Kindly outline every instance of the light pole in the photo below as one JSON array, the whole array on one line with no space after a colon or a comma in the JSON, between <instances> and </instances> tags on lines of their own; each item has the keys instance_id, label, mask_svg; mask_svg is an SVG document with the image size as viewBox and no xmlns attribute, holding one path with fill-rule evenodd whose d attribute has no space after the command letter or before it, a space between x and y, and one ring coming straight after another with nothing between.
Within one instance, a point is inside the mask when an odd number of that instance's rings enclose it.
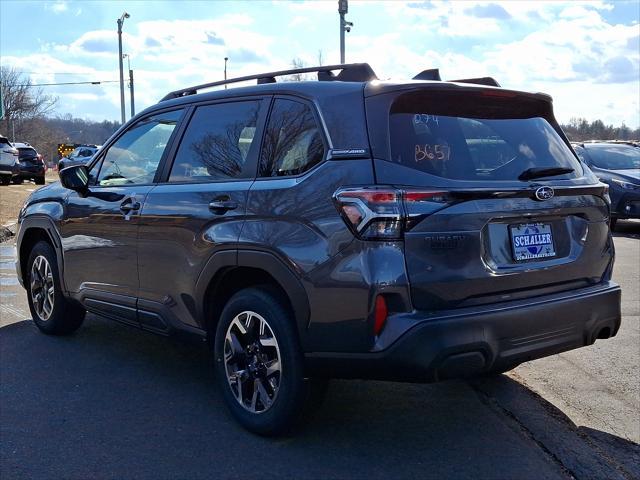
<instances>
[{"instance_id":1,"label":"light pole","mask_svg":"<svg viewBox=\"0 0 640 480\"><path fill-rule=\"evenodd\" d=\"M338 0L339 7L338 9L340 17L340 63L343 64L345 63L345 32L350 32L353 23L345 20L345 16L348 12L348 0Z\"/></svg>"},{"instance_id":2,"label":"light pole","mask_svg":"<svg viewBox=\"0 0 640 480\"><path fill-rule=\"evenodd\" d=\"M224 79L226 82L227 78L227 67L228 57L224 57ZM227 85L225 83L225 89L227 89Z\"/></svg>"},{"instance_id":3,"label":"light pole","mask_svg":"<svg viewBox=\"0 0 640 480\"><path fill-rule=\"evenodd\" d=\"M122 44L122 26L124 22L124 19L131 17L127 12L124 12L121 17L117 21L118 31L119 55L119 63L120 85L121 111L121 121L124 125L125 121L125 111L124 88L123 63Z\"/></svg>"}]
</instances>

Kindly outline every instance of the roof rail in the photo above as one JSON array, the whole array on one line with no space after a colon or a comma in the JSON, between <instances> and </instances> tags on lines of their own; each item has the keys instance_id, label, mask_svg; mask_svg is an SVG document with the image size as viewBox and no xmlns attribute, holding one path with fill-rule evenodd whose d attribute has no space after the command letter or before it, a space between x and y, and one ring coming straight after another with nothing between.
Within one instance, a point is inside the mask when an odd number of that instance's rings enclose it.
<instances>
[{"instance_id":1,"label":"roof rail","mask_svg":"<svg viewBox=\"0 0 640 480\"><path fill-rule=\"evenodd\" d=\"M246 81L253 80L257 80L257 84L276 83L275 77L296 74L317 72L319 81L338 81L365 82L378 79L371 67L366 63L355 63L353 64L341 64L301 68L264 73L234 78L230 79L207 83L173 91L163 97L161 101L172 99L195 94L202 89ZM331 71L340 69L340 73L336 75Z\"/></svg>"},{"instance_id":2,"label":"roof rail","mask_svg":"<svg viewBox=\"0 0 640 480\"><path fill-rule=\"evenodd\" d=\"M448 80L449 82L462 83L475 84L491 86L499 87L501 86L494 78L490 77L480 77L476 78L462 79L452 80Z\"/></svg>"}]
</instances>

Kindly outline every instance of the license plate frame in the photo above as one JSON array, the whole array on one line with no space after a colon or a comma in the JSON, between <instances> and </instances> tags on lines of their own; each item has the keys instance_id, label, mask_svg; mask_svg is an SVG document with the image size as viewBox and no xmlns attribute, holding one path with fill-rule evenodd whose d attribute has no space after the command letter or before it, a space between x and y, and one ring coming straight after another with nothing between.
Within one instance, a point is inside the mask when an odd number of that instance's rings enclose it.
<instances>
[{"instance_id":1,"label":"license plate frame","mask_svg":"<svg viewBox=\"0 0 640 480\"><path fill-rule=\"evenodd\" d=\"M513 259L519 263L523 262L538 261L553 258L557 256L554 242L552 225L549 223L537 222L535 223L525 223L509 225L509 235Z\"/></svg>"}]
</instances>

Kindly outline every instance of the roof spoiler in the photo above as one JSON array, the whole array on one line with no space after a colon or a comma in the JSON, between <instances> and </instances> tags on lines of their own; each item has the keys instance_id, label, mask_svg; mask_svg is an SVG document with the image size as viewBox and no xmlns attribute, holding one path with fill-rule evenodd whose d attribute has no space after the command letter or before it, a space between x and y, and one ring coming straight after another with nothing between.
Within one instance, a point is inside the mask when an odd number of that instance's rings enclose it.
<instances>
[{"instance_id":1,"label":"roof spoiler","mask_svg":"<svg viewBox=\"0 0 640 480\"><path fill-rule=\"evenodd\" d=\"M306 73L317 73L319 81L337 81L366 82L379 79L378 78L368 63L355 63L353 64L341 64L322 66L301 68L264 73L240 77L207 83L194 86L170 92L161 99L161 101L172 99L195 94L200 90L213 87L252 80L256 80L258 84L276 83L276 77L288 75ZM340 70L339 74L334 74L333 70Z\"/></svg>"}]
</instances>

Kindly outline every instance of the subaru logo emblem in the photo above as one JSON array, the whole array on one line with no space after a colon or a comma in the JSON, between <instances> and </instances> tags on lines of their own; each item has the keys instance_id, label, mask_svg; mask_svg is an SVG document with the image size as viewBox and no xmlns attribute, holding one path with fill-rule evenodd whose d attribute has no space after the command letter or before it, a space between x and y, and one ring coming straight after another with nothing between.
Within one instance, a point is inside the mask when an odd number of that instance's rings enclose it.
<instances>
[{"instance_id":1,"label":"subaru logo emblem","mask_svg":"<svg viewBox=\"0 0 640 480\"><path fill-rule=\"evenodd\" d=\"M548 200L554 197L554 191L551 187L545 186L541 187L540 187L535 190L535 197L536 199L541 201Z\"/></svg>"}]
</instances>

